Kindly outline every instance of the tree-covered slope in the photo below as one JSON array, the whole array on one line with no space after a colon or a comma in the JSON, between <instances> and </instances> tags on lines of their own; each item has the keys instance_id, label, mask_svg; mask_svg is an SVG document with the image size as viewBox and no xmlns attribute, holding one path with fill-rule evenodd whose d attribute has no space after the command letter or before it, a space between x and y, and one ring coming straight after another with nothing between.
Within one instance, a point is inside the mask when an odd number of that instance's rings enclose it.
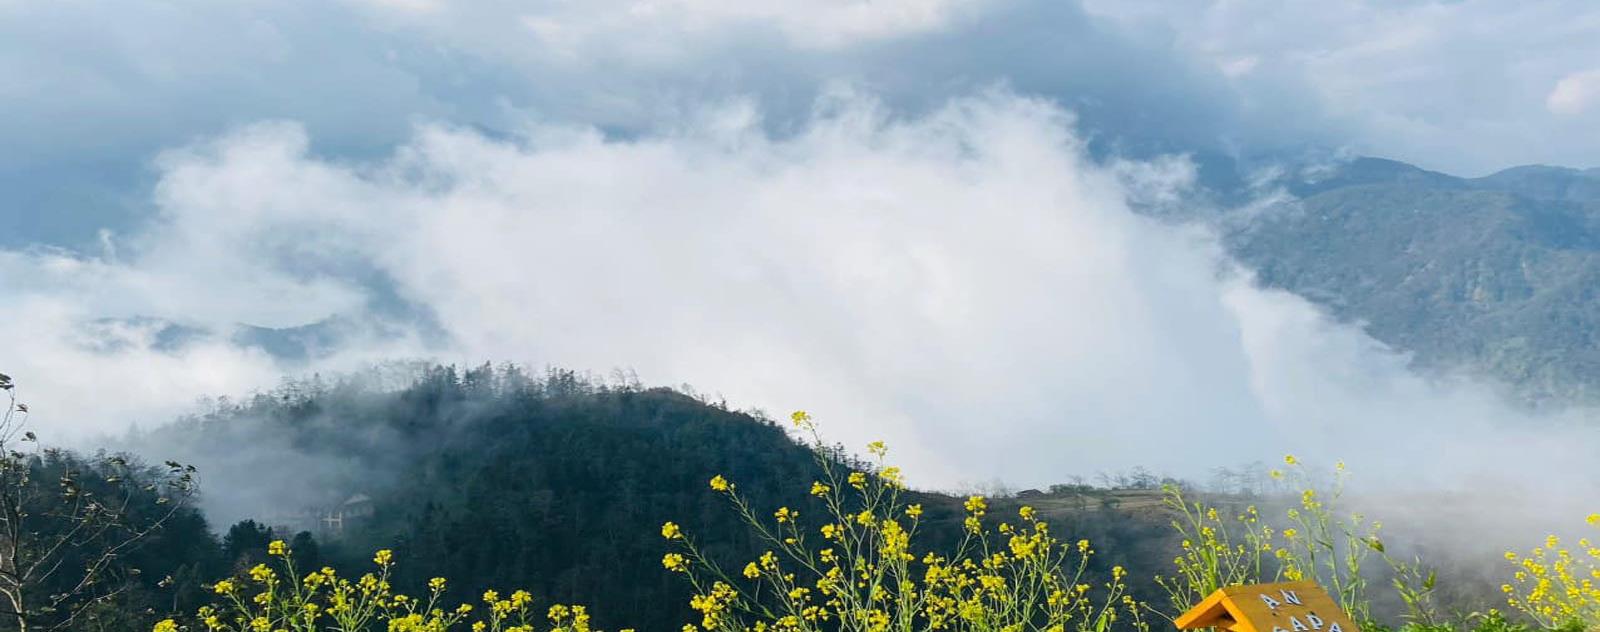
<instances>
[{"instance_id":1,"label":"tree-covered slope","mask_svg":"<svg viewBox=\"0 0 1600 632\"><path fill-rule=\"evenodd\" d=\"M1386 160L1360 159L1289 184L1296 200L1270 207L1249 221L1233 225L1225 238L1236 257L1258 272L1261 284L1284 288L1321 303L1342 319L1363 322L1373 337L1414 354L1418 365L1445 370L1480 370L1509 383L1531 402L1593 401L1600 396L1600 186L1600 172L1544 167L1519 167L1477 179L1457 178Z\"/></svg>"},{"instance_id":2,"label":"tree-covered slope","mask_svg":"<svg viewBox=\"0 0 1600 632\"><path fill-rule=\"evenodd\" d=\"M224 522L251 517L286 538L304 527L316 536L322 562L350 569L363 569L375 548L394 548L401 586L412 590L434 576L448 577L458 595L476 595L487 589L528 588L541 603L588 603L605 629L675 630L690 619L688 585L662 568L661 524L669 519L683 526L709 554L736 568L761 553L738 515L706 483L720 473L736 483L759 516L786 506L820 517L824 509L807 493L819 470L812 451L791 438L784 427L756 414L732 411L673 390L597 384L559 370L533 377L516 368L483 366L462 372L450 367L425 367L414 379L372 376L293 383L137 438L139 443L177 453L201 467L211 508ZM1150 507L1063 506L1042 512L1065 536L1086 537L1104 545L1095 570L1103 575L1115 563L1146 572L1161 571L1171 554L1165 514ZM960 535L961 498L918 491L915 498L927 506L925 542L947 545ZM318 517L358 494L372 499L371 517L345 515L337 533ZM235 528L233 539L266 542L249 528ZM996 512L1016 509L998 500Z\"/></svg>"}]
</instances>

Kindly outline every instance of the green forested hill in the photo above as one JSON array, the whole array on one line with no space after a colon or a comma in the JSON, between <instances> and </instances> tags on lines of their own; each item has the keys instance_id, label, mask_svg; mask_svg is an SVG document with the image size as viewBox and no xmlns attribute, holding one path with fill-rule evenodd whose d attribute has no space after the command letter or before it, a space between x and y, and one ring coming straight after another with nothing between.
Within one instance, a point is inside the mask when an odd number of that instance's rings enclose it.
<instances>
[{"instance_id":1,"label":"green forested hill","mask_svg":"<svg viewBox=\"0 0 1600 632\"><path fill-rule=\"evenodd\" d=\"M1467 179L1426 171L1398 162L1365 158L1289 183L1296 200L1270 207L1248 221L1232 223L1225 238L1234 255L1258 272L1261 284L1288 289L1327 306L1338 318L1365 323L1371 335L1401 350L1413 352L1418 365L1443 370L1479 370L1509 383L1531 402L1596 401L1600 391L1600 172L1535 166L1510 169L1483 178Z\"/></svg>"},{"instance_id":2,"label":"green forested hill","mask_svg":"<svg viewBox=\"0 0 1600 632\"><path fill-rule=\"evenodd\" d=\"M672 390L598 385L561 370L533 377L516 368L484 366L462 372L450 367L427 367L414 382L384 386L362 378L294 383L141 437L137 441L199 464L218 514L253 520L269 527L292 521L301 511L360 494L373 498L371 518L348 518L337 534L315 519L279 526L277 538L306 527L319 543L318 563L360 569L376 548L394 548L402 587L414 588L434 576L448 577L459 597L489 589L527 588L542 602L589 603L605 629L676 630L690 618L688 586L661 567L661 523L675 520L710 553L737 568L760 553L737 515L706 484L713 475L726 475L762 514L786 505L814 517L824 512L807 493L818 469L811 452L774 423L758 415L731 411ZM1166 570L1171 553L1166 514L1139 501L1121 509L1112 504L1063 502L1040 507L1064 537L1094 539L1102 552L1094 569L1100 574L1119 563L1145 575ZM960 534L961 498L935 493L917 493L927 508L927 544L948 543ZM233 539L266 543L249 525L235 527ZM1008 501L996 501L996 512L1016 511ZM1149 597L1154 586L1138 586Z\"/></svg>"}]
</instances>

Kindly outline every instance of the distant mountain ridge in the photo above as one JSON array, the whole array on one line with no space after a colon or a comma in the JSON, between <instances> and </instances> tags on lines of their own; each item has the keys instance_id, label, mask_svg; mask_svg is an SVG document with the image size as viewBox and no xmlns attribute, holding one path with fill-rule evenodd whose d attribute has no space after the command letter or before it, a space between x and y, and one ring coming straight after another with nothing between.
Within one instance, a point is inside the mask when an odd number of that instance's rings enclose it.
<instances>
[{"instance_id":1,"label":"distant mountain ridge","mask_svg":"<svg viewBox=\"0 0 1600 632\"><path fill-rule=\"evenodd\" d=\"M1534 165L1512 167L1482 177L1462 178L1387 159L1367 157L1344 160L1270 161L1269 166L1288 170L1272 178L1253 177L1237 160L1215 154L1193 155L1201 190L1191 200L1142 210L1157 217L1214 222L1233 256L1256 272L1260 284L1290 291L1320 304L1341 321L1360 323L1371 336L1413 356L1415 366L1429 370L1480 373L1508 384L1520 398L1535 406L1600 403L1600 170ZM358 336L388 337L413 326L432 338L446 338L424 310L402 302L384 283L376 282L378 317L370 322L337 316L297 327L267 328L242 324L230 332L209 332L173 325L160 330L159 346L178 346L210 334L293 362L315 358ZM1290 198L1259 208L1250 204L1278 191Z\"/></svg>"},{"instance_id":2,"label":"distant mountain ridge","mask_svg":"<svg viewBox=\"0 0 1600 632\"><path fill-rule=\"evenodd\" d=\"M1278 182L1293 197L1252 215L1248 221L1219 221L1229 251L1257 272L1260 284L1288 290L1322 304L1341 320L1361 322L1374 338L1414 354L1415 365L1428 369L1479 371L1510 384L1523 399L1535 405L1600 402L1600 174L1600 170L1527 165L1476 178L1461 178L1379 158L1359 158L1327 168L1305 169Z\"/></svg>"}]
</instances>

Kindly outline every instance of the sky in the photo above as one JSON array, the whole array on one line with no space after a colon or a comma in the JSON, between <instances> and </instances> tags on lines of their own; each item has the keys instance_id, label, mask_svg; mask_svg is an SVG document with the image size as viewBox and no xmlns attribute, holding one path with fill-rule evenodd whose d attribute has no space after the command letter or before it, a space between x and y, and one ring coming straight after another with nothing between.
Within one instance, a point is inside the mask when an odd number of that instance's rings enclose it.
<instances>
[{"instance_id":1,"label":"sky","mask_svg":"<svg viewBox=\"0 0 1600 632\"><path fill-rule=\"evenodd\" d=\"M1589 445L1561 430L1536 440L1514 430L1535 423L1564 429L1573 419L1533 418L1498 400L1492 384L1424 379L1407 370L1406 357L1288 293L1259 289L1204 228L1159 223L1129 211L1135 200L1185 200L1197 185L1196 153L1286 160L1303 153L1385 156L1468 176L1528 162L1593 167L1600 109L1600 12L1592 3L891 1L321 2L0 3L0 235L0 369L18 380L39 424L66 438L170 420L202 396L247 393L299 372L353 370L388 359L505 360L599 371L634 369L647 384L689 384L743 407L811 410L841 440L889 439L924 484L947 486L996 479L1034 486L1104 469L1153 464L1187 474L1291 451L1391 472L1426 443L1469 456L1514 444L1529 450ZM243 327L292 328L334 322L338 331L303 358L283 358L238 340ZM1465 457L1424 467L1441 479L1487 475Z\"/></svg>"},{"instance_id":2,"label":"sky","mask_svg":"<svg viewBox=\"0 0 1600 632\"><path fill-rule=\"evenodd\" d=\"M76 247L94 241L100 228L129 231L154 212L150 199L157 153L265 120L289 120L307 126L319 155L370 160L405 142L417 124L450 123L504 135L530 120L591 125L615 134L640 134L679 124L709 103L754 99L776 134L800 123L820 95L843 85L870 92L903 113L926 111L953 97L999 86L1058 103L1080 117L1085 137L1112 150L1142 155L1199 151L1262 156L1322 147L1398 159L1463 176L1530 162L1592 168L1600 111L1600 10L1587 2L1348 2L967 0L781 0L761 3L703 0L542 1L538 2L391 0L104 3L4 1L0 11L0 186L9 192L0 243L14 248L37 242Z\"/></svg>"}]
</instances>

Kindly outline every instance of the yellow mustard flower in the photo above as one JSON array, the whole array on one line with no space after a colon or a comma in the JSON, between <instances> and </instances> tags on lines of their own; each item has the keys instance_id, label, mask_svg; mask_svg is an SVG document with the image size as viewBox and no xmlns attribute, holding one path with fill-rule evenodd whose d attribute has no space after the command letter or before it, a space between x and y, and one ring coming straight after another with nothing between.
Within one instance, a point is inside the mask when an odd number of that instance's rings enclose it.
<instances>
[{"instance_id":1,"label":"yellow mustard flower","mask_svg":"<svg viewBox=\"0 0 1600 632\"><path fill-rule=\"evenodd\" d=\"M980 517L986 512L987 506L986 500L983 496L977 495L972 495L964 502L964 507L967 512Z\"/></svg>"}]
</instances>

